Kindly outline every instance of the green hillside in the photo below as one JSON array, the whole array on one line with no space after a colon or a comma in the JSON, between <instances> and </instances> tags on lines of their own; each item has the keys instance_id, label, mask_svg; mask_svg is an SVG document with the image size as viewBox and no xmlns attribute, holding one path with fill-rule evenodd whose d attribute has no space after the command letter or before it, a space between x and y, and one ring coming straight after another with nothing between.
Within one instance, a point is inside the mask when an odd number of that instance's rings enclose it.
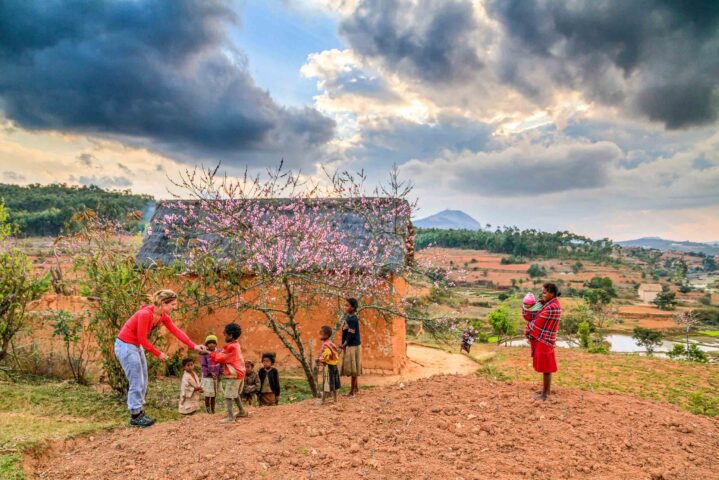
<instances>
[{"instance_id":1,"label":"green hillside","mask_svg":"<svg viewBox=\"0 0 719 480\"><path fill-rule=\"evenodd\" d=\"M140 224L136 221L127 222L127 213L145 210L154 200L152 196L132 194L128 191L107 191L95 186L70 186L62 184L42 185L36 184L25 186L6 184L0 184L0 199L4 202L9 214L9 220L18 227L21 236L54 236L60 233L74 214L88 208L95 210L103 217L124 222L129 229L137 229Z\"/></svg>"}]
</instances>

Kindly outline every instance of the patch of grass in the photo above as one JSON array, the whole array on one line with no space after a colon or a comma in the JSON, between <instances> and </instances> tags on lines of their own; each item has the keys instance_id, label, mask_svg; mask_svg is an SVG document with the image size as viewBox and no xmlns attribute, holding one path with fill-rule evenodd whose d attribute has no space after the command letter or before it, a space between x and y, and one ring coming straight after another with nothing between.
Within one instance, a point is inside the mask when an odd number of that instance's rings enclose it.
<instances>
[{"instance_id":1,"label":"patch of grass","mask_svg":"<svg viewBox=\"0 0 719 480\"><path fill-rule=\"evenodd\" d=\"M0 479L17 480L23 479L20 454L25 450L35 448L47 441L80 436L127 425L128 417L124 399L112 393L103 392L94 387L47 379L27 377L18 382L0 382L0 436ZM148 415L162 422L178 419L182 416L177 411L179 378L169 377L152 382L149 387L145 405ZM283 391L279 403L290 403L313 398L305 379L289 377L281 379ZM343 391L349 391L346 385Z\"/></svg>"},{"instance_id":2,"label":"patch of grass","mask_svg":"<svg viewBox=\"0 0 719 480\"><path fill-rule=\"evenodd\" d=\"M719 416L719 370L715 365L630 355L612 354L598 356L576 350L557 348L559 371L553 378L553 385L582 389L597 392L614 392L671 403L685 410L709 416ZM503 376L513 380L539 382L541 377L532 369L529 349L525 347L497 347L485 346L472 353L478 356L483 350L499 352L496 356L490 358L481 374L496 378Z\"/></svg>"},{"instance_id":3,"label":"patch of grass","mask_svg":"<svg viewBox=\"0 0 719 480\"><path fill-rule=\"evenodd\" d=\"M25 476L21 467L21 460L19 454L11 454L9 455L0 455L0 477L4 480L24 480Z\"/></svg>"},{"instance_id":4,"label":"patch of grass","mask_svg":"<svg viewBox=\"0 0 719 480\"><path fill-rule=\"evenodd\" d=\"M712 337L719 337L719 330L704 330L698 332L699 334Z\"/></svg>"}]
</instances>

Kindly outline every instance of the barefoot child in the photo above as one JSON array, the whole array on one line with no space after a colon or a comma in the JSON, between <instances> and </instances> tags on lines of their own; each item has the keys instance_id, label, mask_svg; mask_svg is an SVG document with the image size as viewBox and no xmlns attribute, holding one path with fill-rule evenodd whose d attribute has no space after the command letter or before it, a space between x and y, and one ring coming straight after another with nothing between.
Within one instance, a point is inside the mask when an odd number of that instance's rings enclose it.
<instances>
[{"instance_id":1,"label":"barefoot child","mask_svg":"<svg viewBox=\"0 0 719 480\"><path fill-rule=\"evenodd\" d=\"M208 353L209 357L215 362L224 366L224 370L223 374L225 378L224 396L226 400L227 414L227 418L220 422L225 424L233 422L236 418L233 412L233 401L238 407L239 411L237 418L248 416L239 397L245 375L245 368L238 340L241 335L241 329L239 325L235 323L231 323L226 325L223 332L227 343L225 347L220 351Z\"/></svg>"},{"instance_id":2,"label":"barefoot child","mask_svg":"<svg viewBox=\"0 0 719 480\"><path fill-rule=\"evenodd\" d=\"M245 364L246 371L243 390L241 396L243 401L247 402L250 405L258 405L259 401L260 381L258 373L254 369L254 362L246 359Z\"/></svg>"},{"instance_id":3,"label":"barefoot child","mask_svg":"<svg viewBox=\"0 0 719 480\"><path fill-rule=\"evenodd\" d=\"M323 343L322 344L320 356L318 362L322 369L323 376L322 403L324 403L331 392L334 402L337 403L337 393L341 385L338 366L339 360L339 355L337 346L331 341L332 332L332 328L328 326L322 326L320 330L320 339Z\"/></svg>"},{"instance_id":4,"label":"barefoot child","mask_svg":"<svg viewBox=\"0 0 719 480\"><path fill-rule=\"evenodd\" d=\"M218 393L220 377L222 369L222 365L216 363L211 359L209 355L204 355L200 358L202 378L201 383L204 392L205 410L208 413L214 414L216 405L216 397ZM217 337L214 335L208 335L205 340L205 345L209 353L217 351Z\"/></svg>"},{"instance_id":5,"label":"barefoot child","mask_svg":"<svg viewBox=\"0 0 719 480\"><path fill-rule=\"evenodd\" d=\"M261 406L271 406L279 404L280 391L280 387L278 370L274 366L276 357L274 353L263 353L262 358L263 368L259 370L258 374L260 381L260 391L259 398Z\"/></svg>"},{"instance_id":6,"label":"barefoot child","mask_svg":"<svg viewBox=\"0 0 719 480\"><path fill-rule=\"evenodd\" d=\"M535 397L540 400L546 400L550 394L551 386L551 375L558 370L555 355L555 343L561 315L561 308L558 298L561 294L555 283L547 283L543 286L542 297L542 307L537 311L523 307L522 311L524 318L528 321L527 330L527 336L530 342L534 370L543 374L543 390Z\"/></svg>"},{"instance_id":7,"label":"barefoot child","mask_svg":"<svg viewBox=\"0 0 719 480\"><path fill-rule=\"evenodd\" d=\"M194 360L188 357L182 360L183 371L184 370L181 382L181 388L178 409L181 414L188 415L192 414L199 409L199 397L203 390L194 371Z\"/></svg>"},{"instance_id":8,"label":"barefoot child","mask_svg":"<svg viewBox=\"0 0 719 480\"><path fill-rule=\"evenodd\" d=\"M358 382L358 378L362 373L362 362L361 341L359 323L359 319L356 314L358 309L358 301L354 298L349 298L345 300L345 310L346 316L342 328L342 340L341 347L342 351L341 376L351 376L351 388L347 396L352 397L359 393Z\"/></svg>"}]
</instances>

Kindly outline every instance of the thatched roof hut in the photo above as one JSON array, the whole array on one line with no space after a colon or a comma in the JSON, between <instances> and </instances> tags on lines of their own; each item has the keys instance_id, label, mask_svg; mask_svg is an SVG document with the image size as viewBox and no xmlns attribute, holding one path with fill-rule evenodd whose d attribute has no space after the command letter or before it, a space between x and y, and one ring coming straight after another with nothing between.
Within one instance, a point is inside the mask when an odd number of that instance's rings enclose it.
<instances>
[{"instance_id":1,"label":"thatched roof hut","mask_svg":"<svg viewBox=\"0 0 719 480\"><path fill-rule=\"evenodd\" d=\"M219 261L231 261L233 245L229 242L219 240L216 235L205 233L207 229L194 229L191 221L189 227L183 227L182 239L177 232L167 231L166 219L172 218L179 222L189 221L186 211L191 207L198 211L200 203L194 200L160 201L150 222L150 231L145 237L136 259L138 264L145 266L151 266L155 264L169 264L182 258L187 251L192 240L199 239L219 244L216 256ZM373 235L380 235L376 229L368 229L366 220L354 207L360 199L327 199L311 199L307 201L313 208L319 204L318 212L322 215L328 214L337 227L348 233L347 244L350 249L365 250ZM383 226L381 235L387 235L390 251L384 256L387 270L398 271L414 259L414 229L408 216L394 218L393 223ZM402 210L409 212L408 203L403 200L382 198L369 200L378 201L378 212L396 210L398 206L408 207ZM277 199L247 200L247 202L275 202L279 204L288 204L294 200L281 198ZM201 222L205 220L201 211L193 222ZM292 215L288 211L277 214Z\"/></svg>"}]
</instances>

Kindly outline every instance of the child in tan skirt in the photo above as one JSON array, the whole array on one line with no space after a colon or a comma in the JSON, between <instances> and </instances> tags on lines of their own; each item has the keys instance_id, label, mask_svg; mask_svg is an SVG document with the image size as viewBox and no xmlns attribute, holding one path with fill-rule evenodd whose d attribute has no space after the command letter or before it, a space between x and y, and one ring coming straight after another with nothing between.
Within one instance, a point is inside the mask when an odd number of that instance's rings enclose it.
<instances>
[{"instance_id":1,"label":"child in tan skirt","mask_svg":"<svg viewBox=\"0 0 719 480\"><path fill-rule=\"evenodd\" d=\"M348 298L345 302L345 310L346 316L342 328L342 339L341 348L343 352L341 366L341 375L351 377L351 388L347 396L352 397L359 392L358 383L358 378L362 373L362 365L361 342L359 323L359 319L356 314L358 307L358 301L354 298Z\"/></svg>"}]
</instances>

